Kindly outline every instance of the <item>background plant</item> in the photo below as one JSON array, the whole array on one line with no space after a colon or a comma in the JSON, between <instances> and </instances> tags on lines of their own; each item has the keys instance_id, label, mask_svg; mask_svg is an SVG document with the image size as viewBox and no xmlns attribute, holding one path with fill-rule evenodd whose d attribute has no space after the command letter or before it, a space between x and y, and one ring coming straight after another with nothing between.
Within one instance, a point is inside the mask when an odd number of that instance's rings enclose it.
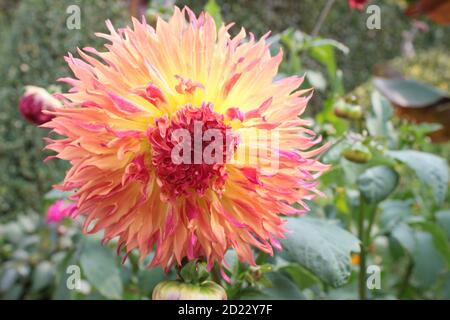
<instances>
[{"instance_id":1,"label":"background plant","mask_svg":"<svg viewBox=\"0 0 450 320\"><path fill-rule=\"evenodd\" d=\"M397 1L373 1L381 6L383 23L382 31L370 31L365 28L365 12L350 11L345 1L337 1L317 34L310 35L326 1L268 1L248 3L216 0L204 2L179 1L179 5L188 4L198 12L205 6L217 22L233 20L260 35L269 26L272 30L273 51L284 48L285 58L280 71L286 75L307 73L305 87L316 87L316 92L309 115L315 122L315 127L332 146L323 159L334 167L321 178L321 190L325 190L327 198L310 203L311 211L307 216L289 219L288 225L294 232L283 241L284 251L274 257L259 253L256 268L240 264L232 251L226 254L232 266L231 284L224 283L216 269L206 278L223 284L230 298L248 299L381 298L450 298L450 219L448 187L449 144L432 145L427 135L439 128L434 124L412 124L395 116L388 101L375 91L371 83L371 71L376 63L395 57L393 66L448 92L448 58L444 55L448 49L448 27L430 25L430 32L418 35L415 45L419 54L408 60L400 56L401 31L410 28L411 21L402 14L403 5ZM17 102L26 84L48 87L55 84L55 79L68 73L62 58L67 52L86 45L100 47L92 32L104 30L104 20L109 17L116 26L125 25L128 20L124 3L120 1L51 1L23 0L2 3L0 18L1 62L0 96L2 103L0 110L0 223L0 297L10 299L26 298L85 299L136 299L149 298L156 284L165 279L197 277L199 272L188 264L177 272L166 275L159 268L148 270L133 251L123 264L111 248L100 245L98 239L81 235L80 223L67 219L59 225L46 225L44 215L47 207L53 202L68 195L48 191L63 177L64 165L56 161L43 165L43 130L29 125L18 115ZM82 29L71 31L65 29L65 10L68 4L78 4L82 10ZM364 269L370 265L381 266L381 290L366 290ZM82 290L69 290L66 285L68 265L81 266ZM147 13L150 21L155 13L170 14L171 1L153 1Z\"/></svg>"}]
</instances>

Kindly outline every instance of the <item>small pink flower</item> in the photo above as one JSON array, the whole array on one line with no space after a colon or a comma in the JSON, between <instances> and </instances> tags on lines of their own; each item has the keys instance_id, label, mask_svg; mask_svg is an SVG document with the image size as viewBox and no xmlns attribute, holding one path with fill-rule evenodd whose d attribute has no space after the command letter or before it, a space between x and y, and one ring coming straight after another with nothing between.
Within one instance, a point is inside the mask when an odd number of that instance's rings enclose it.
<instances>
[{"instance_id":1,"label":"small pink flower","mask_svg":"<svg viewBox=\"0 0 450 320\"><path fill-rule=\"evenodd\" d=\"M351 9L355 9L362 10L368 1L369 0L348 0L348 3Z\"/></svg>"},{"instance_id":2,"label":"small pink flower","mask_svg":"<svg viewBox=\"0 0 450 320\"><path fill-rule=\"evenodd\" d=\"M76 204L73 203L65 204L65 200L58 200L48 208L47 214L47 218L46 220L47 224L57 223L61 221L63 218L68 217L72 217L75 213L77 208Z\"/></svg>"},{"instance_id":3,"label":"small pink flower","mask_svg":"<svg viewBox=\"0 0 450 320\"><path fill-rule=\"evenodd\" d=\"M21 98L19 102L19 109L24 118L26 118L30 122L37 125L40 125L49 121L54 117L53 115L44 113L45 110L52 111L61 106L61 103L43 88L38 87L34 86L26 86L24 95Z\"/></svg>"}]
</instances>

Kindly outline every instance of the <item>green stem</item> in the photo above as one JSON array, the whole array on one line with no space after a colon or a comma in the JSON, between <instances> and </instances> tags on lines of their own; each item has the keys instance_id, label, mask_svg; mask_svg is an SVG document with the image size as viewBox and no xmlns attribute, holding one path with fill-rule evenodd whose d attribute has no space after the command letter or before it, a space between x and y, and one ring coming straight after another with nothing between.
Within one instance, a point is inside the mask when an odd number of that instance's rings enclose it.
<instances>
[{"instance_id":1,"label":"green stem","mask_svg":"<svg viewBox=\"0 0 450 320\"><path fill-rule=\"evenodd\" d=\"M316 24L311 34L312 37L316 37L318 35L321 28L333 5L335 1L336 0L328 0L321 12L319 16Z\"/></svg>"},{"instance_id":2,"label":"green stem","mask_svg":"<svg viewBox=\"0 0 450 320\"><path fill-rule=\"evenodd\" d=\"M367 246L370 246L372 240L371 235L372 226L373 226L375 220L376 214L377 206L372 206L370 209L369 223L367 228L366 235L366 239L365 239Z\"/></svg>"},{"instance_id":3,"label":"green stem","mask_svg":"<svg viewBox=\"0 0 450 320\"><path fill-rule=\"evenodd\" d=\"M315 25L310 35L311 35L312 38L317 37L323 24L329 13L335 1L336 0L328 0L325 5L323 9L322 9ZM306 50L302 52L300 61L303 61L306 55L307 51L308 50Z\"/></svg>"},{"instance_id":4,"label":"green stem","mask_svg":"<svg viewBox=\"0 0 450 320\"><path fill-rule=\"evenodd\" d=\"M215 283L221 284L221 277L219 268L216 264L211 271L211 275L212 281L217 282Z\"/></svg>"},{"instance_id":5,"label":"green stem","mask_svg":"<svg viewBox=\"0 0 450 320\"><path fill-rule=\"evenodd\" d=\"M360 198L359 213L358 230L359 238L361 242L360 259L359 282L359 297L361 301L366 299L366 243L366 238L364 230L365 215L364 200L363 196L361 194Z\"/></svg>"},{"instance_id":6,"label":"green stem","mask_svg":"<svg viewBox=\"0 0 450 320\"><path fill-rule=\"evenodd\" d=\"M409 281L411 277L414 265L412 260L411 258L408 264L407 269L403 278L401 285L399 289L398 297L399 299L403 298L409 285Z\"/></svg>"}]
</instances>

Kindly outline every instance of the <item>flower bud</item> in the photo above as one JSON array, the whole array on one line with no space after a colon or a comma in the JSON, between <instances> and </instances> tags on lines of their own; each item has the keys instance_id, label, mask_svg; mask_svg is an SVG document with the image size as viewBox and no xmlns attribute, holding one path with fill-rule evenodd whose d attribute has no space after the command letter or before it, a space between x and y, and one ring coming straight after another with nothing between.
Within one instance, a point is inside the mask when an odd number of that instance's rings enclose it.
<instances>
[{"instance_id":1,"label":"flower bud","mask_svg":"<svg viewBox=\"0 0 450 320\"><path fill-rule=\"evenodd\" d=\"M66 205L65 200L58 200L48 208L47 214L47 218L46 220L47 224L57 223L64 219L66 217L71 217L76 214L77 207L75 203L71 203L67 204Z\"/></svg>"},{"instance_id":2,"label":"flower bud","mask_svg":"<svg viewBox=\"0 0 450 320\"><path fill-rule=\"evenodd\" d=\"M348 160L357 163L367 163L372 157L372 155L370 151L367 147L360 143L358 143L354 145L345 149L342 153L343 156Z\"/></svg>"},{"instance_id":3,"label":"flower bud","mask_svg":"<svg viewBox=\"0 0 450 320\"><path fill-rule=\"evenodd\" d=\"M24 95L21 98L19 102L19 109L24 118L25 118L30 122L37 125L40 125L47 122L51 120L54 116L43 112L46 110L52 111L60 107L61 107L61 103L43 88L38 87L34 86L26 86Z\"/></svg>"},{"instance_id":4,"label":"flower bud","mask_svg":"<svg viewBox=\"0 0 450 320\"><path fill-rule=\"evenodd\" d=\"M212 281L205 281L200 284L186 283L179 281L163 281L156 286L153 291L152 298L154 300L227 300L227 296L223 287Z\"/></svg>"},{"instance_id":5,"label":"flower bud","mask_svg":"<svg viewBox=\"0 0 450 320\"><path fill-rule=\"evenodd\" d=\"M347 102L343 100L339 100L336 104L334 108L334 111L335 115L341 118L352 120L358 120L362 118L363 114L361 106L348 103Z\"/></svg>"}]
</instances>

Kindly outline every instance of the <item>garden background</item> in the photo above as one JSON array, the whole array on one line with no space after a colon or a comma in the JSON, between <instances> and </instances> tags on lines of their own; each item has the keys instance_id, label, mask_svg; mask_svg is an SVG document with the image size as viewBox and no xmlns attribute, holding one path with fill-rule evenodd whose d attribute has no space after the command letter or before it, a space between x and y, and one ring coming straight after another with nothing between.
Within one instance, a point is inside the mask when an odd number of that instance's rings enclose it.
<instances>
[{"instance_id":1,"label":"garden background","mask_svg":"<svg viewBox=\"0 0 450 320\"><path fill-rule=\"evenodd\" d=\"M312 212L299 227L300 236L285 245L291 255L274 257L258 256L259 267L255 269L236 262L232 285L225 284L229 298L292 298L296 299L397 298L427 299L450 298L450 198L447 192L449 148L450 40L448 26L435 22L427 11L413 18L404 13L412 1L368 1L381 9L381 29L369 30L366 23L370 13L350 7L346 0L334 1L321 26L316 23L329 2L325 0L199 1L176 1L179 7L188 5L197 13L206 8L217 20L234 21L259 37L270 29L274 52L280 47L284 47L285 57L280 71L284 74L307 74L307 85L316 88L307 116L315 119L315 127L333 146L325 156L326 162L333 164L333 169L321 178L321 187L328 196L311 204ZM105 20L110 18L116 27L129 24L129 5L127 1L100 1L0 0L0 257L0 297L4 299L86 299L135 299L150 298L154 285L166 277L160 269L147 270L133 254L122 266L111 250L80 234L80 224L69 219L60 224L45 224L47 207L64 195L51 191L52 186L62 180L67 164L56 160L44 163L43 159L50 154L43 150L46 130L30 124L19 114L18 103L26 85L41 86L53 92L68 89L55 80L70 74L63 56L79 47L92 46L100 50L104 43L93 33L106 31ZM374 290L361 288L360 267L380 266L381 287ZM150 22L156 14L170 17L173 1L151 1L145 13ZM83 282L80 290L69 290L66 285L68 265L81 265ZM66 29L67 7L74 4L81 8L81 30ZM406 94L406 105L398 105L395 97L398 92ZM362 201L366 202L366 215L362 217ZM357 238L364 244L361 252ZM414 79L420 82L408 82L403 79Z\"/></svg>"}]
</instances>

